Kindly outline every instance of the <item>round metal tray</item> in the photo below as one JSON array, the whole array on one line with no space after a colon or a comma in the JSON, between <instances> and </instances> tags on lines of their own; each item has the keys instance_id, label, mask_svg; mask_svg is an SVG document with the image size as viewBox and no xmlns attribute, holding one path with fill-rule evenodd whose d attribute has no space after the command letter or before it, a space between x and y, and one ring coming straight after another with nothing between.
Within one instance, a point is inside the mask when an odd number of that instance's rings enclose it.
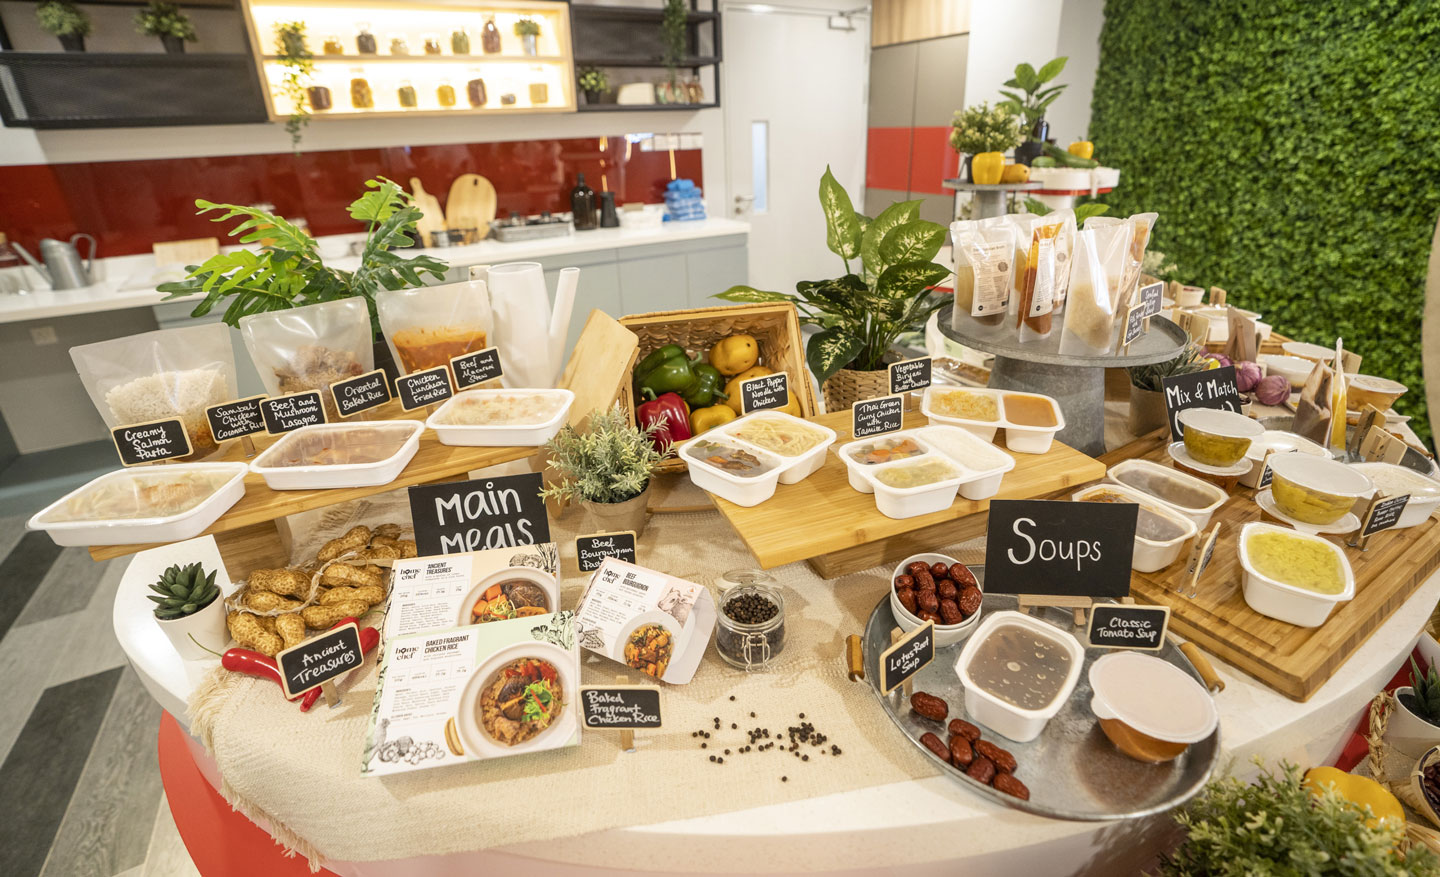
<instances>
[{"instance_id":1,"label":"round metal tray","mask_svg":"<svg viewBox=\"0 0 1440 877\"><path fill-rule=\"evenodd\" d=\"M943 335L962 345L1011 359L1053 365L1088 367L1128 367L1168 361L1181 353L1187 341L1186 333L1175 323L1160 316L1151 317L1150 330L1132 343L1128 353L1103 356L1088 356L1059 353L1063 327L1063 311L1050 335L1044 339L1022 344L1018 339L1012 319L990 326L974 325L958 331L951 326L952 304L946 304L938 313L937 326Z\"/></svg>"},{"instance_id":2,"label":"round metal tray","mask_svg":"<svg viewBox=\"0 0 1440 877\"><path fill-rule=\"evenodd\" d=\"M1156 765L1139 763L1122 754L1104 735L1090 709L1089 664L1111 650L1087 648L1079 680L1069 700L1036 740L1018 744L981 725L983 738L1013 753L1019 765L1015 774L1032 792L1029 802L1007 795L971 778L934 755L918 739L928 731L948 741L944 726L915 715L899 687L887 696L879 691L876 669L879 655L890 646L890 632L896 625L886 593L872 613L862 638L867 681L883 708L912 745L933 761L945 776L998 803L1045 817L1086 821L1132 818L1167 811L1196 796L1210 776L1219 755L1219 729L1171 762ZM936 650L935 660L912 677L913 688L943 698L950 705L950 718L964 718L964 690L953 667L968 640ZM1032 615L1083 638L1084 630L1075 628L1070 609L1037 608ZM1182 669L1203 686L1199 675L1177 647L1168 642L1157 655ZM985 594L982 613L1018 607L1016 596ZM969 567L983 584L983 564Z\"/></svg>"}]
</instances>

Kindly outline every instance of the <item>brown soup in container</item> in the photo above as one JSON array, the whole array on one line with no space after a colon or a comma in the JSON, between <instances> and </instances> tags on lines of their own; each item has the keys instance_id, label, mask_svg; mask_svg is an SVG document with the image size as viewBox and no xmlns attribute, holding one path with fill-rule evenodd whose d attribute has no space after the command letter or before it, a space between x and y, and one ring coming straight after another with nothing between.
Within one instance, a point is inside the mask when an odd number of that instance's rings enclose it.
<instances>
[{"instance_id":1,"label":"brown soup in container","mask_svg":"<svg viewBox=\"0 0 1440 877\"><path fill-rule=\"evenodd\" d=\"M1053 404L1047 398L1031 395L1007 395L1004 400L1006 418L1009 422L1019 426L1050 427L1057 425Z\"/></svg>"}]
</instances>

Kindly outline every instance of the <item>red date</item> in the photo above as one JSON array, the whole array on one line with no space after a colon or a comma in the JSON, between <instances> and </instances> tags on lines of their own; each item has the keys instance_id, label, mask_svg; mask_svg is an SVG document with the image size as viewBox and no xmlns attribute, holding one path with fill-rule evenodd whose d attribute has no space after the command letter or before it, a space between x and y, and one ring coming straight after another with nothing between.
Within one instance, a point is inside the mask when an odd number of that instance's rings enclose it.
<instances>
[{"instance_id":1,"label":"red date","mask_svg":"<svg viewBox=\"0 0 1440 877\"><path fill-rule=\"evenodd\" d=\"M954 583L947 579L937 582L936 592L941 600L957 600L959 592Z\"/></svg>"},{"instance_id":2,"label":"red date","mask_svg":"<svg viewBox=\"0 0 1440 877\"><path fill-rule=\"evenodd\" d=\"M963 737L972 743L980 739L981 735L980 729L975 725L958 718L950 721L948 727L949 734Z\"/></svg>"},{"instance_id":3,"label":"red date","mask_svg":"<svg viewBox=\"0 0 1440 877\"><path fill-rule=\"evenodd\" d=\"M897 589L896 594L897 598L905 610L911 613L912 615L917 613L917 602L915 592L909 587Z\"/></svg>"},{"instance_id":4,"label":"red date","mask_svg":"<svg viewBox=\"0 0 1440 877\"><path fill-rule=\"evenodd\" d=\"M939 602L939 613L944 624L949 625L955 625L963 622L965 618L959 607L953 600L944 599Z\"/></svg>"},{"instance_id":5,"label":"red date","mask_svg":"<svg viewBox=\"0 0 1440 877\"><path fill-rule=\"evenodd\" d=\"M929 622L935 624L944 624L943 620L937 613L923 610L915 613L922 622Z\"/></svg>"},{"instance_id":6,"label":"red date","mask_svg":"<svg viewBox=\"0 0 1440 877\"><path fill-rule=\"evenodd\" d=\"M1017 766L1016 760L1012 754L985 740L979 740L974 743L974 750L980 755L991 761L1000 772L1013 772Z\"/></svg>"},{"instance_id":7,"label":"red date","mask_svg":"<svg viewBox=\"0 0 1440 877\"><path fill-rule=\"evenodd\" d=\"M948 577L961 587L970 586L977 586L978 583L973 573L964 565L957 562L950 566L948 572Z\"/></svg>"},{"instance_id":8,"label":"red date","mask_svg":"<svg viewBox=\"0 0 1440 877\"><path fill-rule=\"evenodd\" d=\"M960 593L958 603L959 607L967 618L979 611L983 602L983 594L978 588L972 587L967 587Z\"/></svg>"},{"instance_id":9,"label":"red date","mask_svg":"<svg viewBox=\"0 0 1440 877\"><path fill-rule=\"evenodd\" d=\"M929 567L928 565L921 561L915 561L907 565L906 571L912 575L916 575L919 571L928 571Z\"/></svg>"},{"instance_id":10,"label":"red date","mask_svg":"<svg viewBox=\"0 0 1440 877\"><path fill-rule=\"evenodd\" d=\"M1017 779L1011 773L1000 773L995 776L992 784L995 789L1009 795L1028 801L1030 797L1029 791L1025 784Z\"/></svg>"},{"instance_id":11,"label":"red date","mask_svg":"<svg viewBox=\"0 0 1440 877\"><path fill-rule=\"evenodd\" d=\"M915 584L914 577L908 574L901 574L895 578L894 585L897 589L902 588L913 588Z\"/></svg>"},{"instance_id":12,"label":"red date","mask_svg":"<svg viewBox=\"0 0 1440 877\"><path fill-rule=\"evenodd\" d=\"M943 699L927 693L916 691L911 698L911 706L913 711L925 718L938 722L943 722L948 714L948 705Z\"/></svg>"},{"instance_id":13,"label":"red date","mask_svg":"<svg viewBox=\"0 0 1440 877\"><path fill-rule=\"evenodd\" d=\"M939 758L949 763L950 758L950 754L949 750L943 742L933 733L927 732L921 736L920 741L924 745Z\"/></svg>"},{"instance_id":14,"label":"red date","mask_svg":"<svg viewBox=\"0 0 1440 877\"><path fill-rule=\"evenodd\" d=\"M935 592L922 590L916 594L916 601L919 608L922 611L939 614L939 601Z\"/></svg>"},{"instance_id":15,"label":"red date","mask_svg":"<svg viewBox=\"0 0 1440 877\"><path fill-rule=\"evenodd\" d=\"M950 761L957 767L964 769L968 768L974 760L975 755L970 742L965 737L956 735L950 738L949 743Z\"/></svg>"},{"instance_id":16,"label":"red date","mask_svg":"<svg viewBox=\"0 0 1440 877\"><path fill-rule=\"evenodd\" d=\"M947 577L949 569L946 564L939 562L935 562L930 567L931 576L938 580Z\"/></svg>"},{"instance_id":17,"label":"red date","mask_svg":"<svg viewBox=\"0 0 1440 877\"><path fill-rule=\"evenodd\" d=\"M923 570L914 574L915 586L918 591L931 591L935 590L936 586L935 580L928 571Z\"/></svg>"},{"instance_id":18,"label":"red date","mask_svg":"<svg viewBox=\"0 0 1440 877\"><path fill-rule=\"evenodd\" d=\"M996 774L995 764L987 758L977 755L966 771L967 776L987 785L992 781Z\"/></svg>"}]
</instances>

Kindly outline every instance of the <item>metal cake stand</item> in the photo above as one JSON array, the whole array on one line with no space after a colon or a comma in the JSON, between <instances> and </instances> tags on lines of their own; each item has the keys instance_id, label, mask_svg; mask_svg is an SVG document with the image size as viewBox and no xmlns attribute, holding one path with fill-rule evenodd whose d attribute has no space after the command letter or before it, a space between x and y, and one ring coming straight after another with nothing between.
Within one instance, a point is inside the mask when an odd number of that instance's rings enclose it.
<instances>
[{"instance_id":1,"label":"metal cake stand","mask_svg":"<svg viewBox=\"0 0 1440 877\"><path fill-rule=\"evenodd\" d=\"M1060 319L1047 339L1020 344L1011 318L996 326L967 326L959 331L951 327L952 304L946 304L939 312L937 323L942 334L959 344L995 355L989 387L1045 394L1058 400L1066 422L1056 438L1090 456L1098 456L1106 451L1104 440L1104 369L1152 364L1171 360L1181 353L1188 338L1176 323L1158 316L1151 318L1149 331L1131 344L1127 355L1081 356L1059 353L1063 325Z\"/></svg>"}]
</instances>

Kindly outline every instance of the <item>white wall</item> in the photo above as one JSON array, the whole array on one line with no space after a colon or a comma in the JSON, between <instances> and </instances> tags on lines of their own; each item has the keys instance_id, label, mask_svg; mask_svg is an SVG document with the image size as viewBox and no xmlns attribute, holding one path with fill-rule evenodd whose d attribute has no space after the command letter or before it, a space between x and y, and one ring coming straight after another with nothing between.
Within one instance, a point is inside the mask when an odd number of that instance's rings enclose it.
<instances>
[{"instance_id":1,"label":"white wall","mask_svg":"<svg viewBox=\"0 0 1440 877\"><path fill-rule=\"evenodd\" d=\"M1062 147L1073 140L1087 139L1094 85L1100 54L1099 40L1104 18L1104 0L1064 0L1056 54L1069 57L1065 70L1057 81L1068 84L1068 88L1047 112L1051 135Z\"/></svg>"},{"instance_id":2,"label":"white wall","mask_svg":"<svg viewBox=\"0 0 1440 877\"><path fill-rule=\"evenodd\" d=\"M1061 0L978 0L971 5L969 52L966 71L965 106L987 101L993 104L1001 98L999 91L1013 75L1014 67L1022 61L1037 67L1056 56L1061 22Z\"/></svg>"}]
</instances>

